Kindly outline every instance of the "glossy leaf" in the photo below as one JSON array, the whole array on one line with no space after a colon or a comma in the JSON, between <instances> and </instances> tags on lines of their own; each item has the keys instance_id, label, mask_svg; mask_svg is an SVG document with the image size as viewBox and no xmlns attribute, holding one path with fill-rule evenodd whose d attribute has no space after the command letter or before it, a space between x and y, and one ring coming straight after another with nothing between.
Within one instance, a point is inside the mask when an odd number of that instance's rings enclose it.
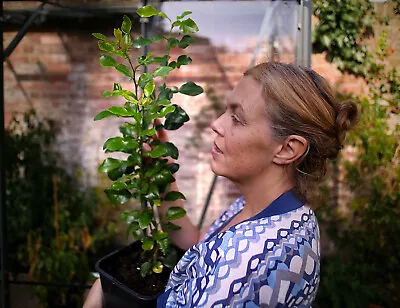
<instances>
[{"instance_id":1,"label":"glossy leaf","mask_svg":"<svg viewBox=\"0 0 400 308\"><path fill-rule=\"evenodd\" d=\"M111 190L117 190L115 191L126 190L127 188L127 187L126 183L119 181L117 181L113 183L110 187Z\"/></svg>"},{"instance_id":2,"label":"glossy leaf","mask_svg":"<svg viewBox=\"0 0 400 308\"><path fill-rule=\"evenodd\" d=\"M92 33L92 35L96 38L100 40L108 40L108 38L104 35L100 33Z\"/></svg>"},{"instance_id":3,"label":"glossy leaf","mask_svg":"<svg viewBox=\"0 0 400 308\"><path fill-rule=\"evenodd\" d=\"M136 11L139 16L142 17L151 17L157 15L158 12L157 9L153 6L148 5L140 8Z\"/></svg>"},{"instance_id":4,"label":"glossy leaf","mask_svg":"<svg viewBox=\"0 0 400 308\"><path fill-rule=\"evenodd\" d=\"M122 87L120 83L114 83L113 88L113 90L122 90Z\"/></svg>"},{"instance_id":5,"label":"glossy leaf","mask_svg":"<svg viewBox=\"0 0 400 308\"><path fill-rule=\"evenodd\" d=\"M166 153L162 155L167 157L169 157L168 156L174 159L178 159L179 155L179 153L178 149L173 143L169 142L167 142L163 143L163 145L166 149Z\"/></svg>"},{"instance_id":6,"label":"glossy leaf","mask_svg":"<svg viewBox=\"0 0 400 308\"><path fill-rule=\"evenodd\" d=\"M163 186L161 185L166 185L175 181L175 179L170 171L166 169L162 169L159 173L156 174L151 177L151 180L158 185Z\"/></svg>"},{"instance_id":7,"label":"glossy leaf","mask_svg":"<svg viewBox=\"0 0 400 308\"><path fill-rule=\"evenodd\" d=\"M115 169L120 168L122 164L121 160L116 159L112 158L106 158L100 166L99 169L99 171L104 172L108 172Z\"/></svg>"},{"instance_id":8,"label":"glossy leaf","mask_svg":"<svg viewBox=\"0 0 400 308\"><path fill-rule=\"evenodd\" d=\"M135 126L129 123L124 123L126 124L121 125L119 129L121 133L125 136L133 136L137 133L136 132Z\"/></svg>"},{"instance_id":9,"label":"glossy leaf","mask_svg":"<svg viewBox=\"0 0 400 308\"><path fill-rule=\"evenodd\" d=\"M114 37L116 38L117 42L120 42L122 39L122 35L123 35L121 30L119 29L114 29Z\"/></svg>"},{"instance_id":10,"label":"glossy leaf","mask_svg":"<svg viewBox=\"0 0 400 308\"><path fill-rule=\"evenodd\" d=\"M179 42L179 40L175 38L169 38L168 41L168 46L171 48L178 46Z\"/></svg>"},{"instance_id":11,"label":"glossy leaf","mask_svg":"<svg viewBox=\"0 0 400 308\"><path fill-rule=\"evenodd\" d=\"M171 163L167 165L168 170L173 174L177 172L179 169L179 164L175 163Z\"/></svg>"},{"instance_id":12,"label":"glossy leaf","mask_svg":"<svg viewBox=\"0 0 400 308\"><path fill-rule=\"evenodd\" d=\"M144 73L139 77L138 82L139 86L143 88L149 81L153 80L154 77L153 74L149 73Z\"/></svg>"},{"instance_id":13,"label":"glossy leaf","mask_svg":"<svg viewBox=\"0 0 400 308\"><path fill-rule=\"evenodd\" d=\"M160 17L166 18L169 19L169 17L163 12L159 12L157 15Z\"/></svg>"},{"instance_id":14,"label":"glossy leaf","mask_svg":"<svg viewBox=\"0 0 400 308\"><path fill-rule=\"evenodd\" d=\"M183 49L184 49L194 42L195 40L189 35L185 35L185 37L184 35L180 41L179 40L178 46Z\"/></svg>"},{"instance_id":15,"label":"glossy leaf","mask_svg":"<svg viewBox=\"0 0 400 308\"><path fill-rule=\"evenodd\" d=\"M110 138L105 142L103 146L103 150L106 150L110 152L118 151L122 151L124 148L125 147L124 142L122 137L113 137L115 138Z\"/></svg>"},{"instance_id":16,"label":"glossy leaf","mask_svg":"<svg viewBox=\"0 0 400 308\"><path fill-rule=\"evenodd\" d=\"M166 115L166 119L164 124L164 128L168 130L175 130L181 127L185 122L189 121L189 117L185 111L180 107L176 105L173 105L177 108L173 112Z\"/></svg>"},{"instance_id":17,"label":"glossy leaf","mask_svg":"<svg viewBox=\"0 0 400 308\"><path fill-rule=\"evenodd\" d=\"M178 191L171 191L167 193L164 198L165 201L174 201L179 199L186 200L185 196L180 192Z\"/></svg>"},{"instance_id":18,"label":"glossy leaf","mask_svg":"<svg viewBox=\"0 0 400 308\"><path fill-rule=\"evenodd\" d=\"M166 106L171 104L171 101L169 99L163 98L158 98L156 101L156 103L157 105ZM163 118L165 116L164 114ZM175 111L175 106L174 109Z\"/></svg>"},{"instance_id":19,"label":"glossy leaf","mask_svg":"<svg viewBox=\"0 0 400 308\"><path fill-rule=\"evenodd\" d=\"M157 261L152 268L152 271L157 274L161 273L163 270L163 264L159 261Z\"/></svg>"},{"instance_id":20,"label":"glossy leaf","mask_svg":"<svg viewBox=\"0 0 400 308\"><path fill-rule=\"evenodd\" d=\"M186 214L186 210L181 207L170 207L167 211L164 217L165 220L174 220L179 219L185 216Z\"/></svg>"},{"instance_id":21,"label":"glossy leaf","mask_svg":"<svg viewBox=\"0 0 400 308\"><path fill-rule=\"evenodd\" d=\"M148 156L152 158L157 158L162 156L167 153L167 148L163 145L157 145L150 151L146 152L146 156Z\"/></svg>"},{"instance_id":22,"label":"glossy leaf","mask_svg":"<svg viewBox=\"0 0 400 308\"><path fill-rule=\"evenodd\" d=\"M156 133L156 129L154 127L150 129L146 129L142 131L141 136L147 136L151 137L152 136Z\"/></svg>"},{"instance_id":23,"label":"glossy leaf","mask_svg":"<svg viewBox=\"0 0 400 308\"><path fill-rule=\"evenodd\" d=\"M186 55L182 55L180 56L179 56L177 60L177 64L178 68L183 65L187 65L191 63L192 61L192 59Z\"/></svg>"},{"instance_id":24,"label":"glossy leaf","mask_svg":"<svg viewBox=\"0 0 400 308\"><path fill-rule=\"evenodd\" d=\"M165 255L167 253L169 246L170 242L168 237L161 239L156 241L160 248L161 252Z\"/></svg>"},{"instance_id":25,"label":"glossy leaf","mask_svg":"<svg viewBox=\"0 0 400 308\"><path fill-rule=\"evenodd\" d=\"M184 84L179 88L179 92L186 95L192 96L196 96L202 93L203 93L203 89L199 86L197 85L193 82L188 82Z\"/></svg>"},{"instance_id":26,"label":"glossy leaf","mask_svg":"<svg viewBox=\"0 0 400 308\"><path fill-rule=\"evenodd\" d=\"M123 117L128 117L133 115L133 113L132 112L128 112L125 108L118 106L113 106L108 109L108 110L115 115Z\"/></svg>"},{"instance_id":27,"label":"glossy leaf","mask_svg":"<svg viewBox=\"0 0 400 308\"><path fill-rule=\"evenodd\" d=\"M150 211L146 210L144 210L138 218L138 222L141 229L145 229L146 228L150 225L152 217L152 213Z\"/></svg>"},{"instance_id":28,"label":"glossy leaf","mask_svg":"<svg viewBox=\"0 0 400 308\"><path fill-rule=\"evenodd\" d=\"M99 59L100 64L105 67L115 67L117 65L117 61L113 58L111 56L105 55L101 55Z\"/></svg>"},{"instance_id":29,"label":"glossy leaf","mask_svg":"<svg viewBox=\"0 0 400 308\"><path fill-rule=\"evenodd\" d=\"M102 111L96 115L94 119L94 121L96 121L112 116L114 116L114 114L108 111Z\"/></svg>"},{"instance_id":30,"label":"glossy leaf","mask_svg":"<svg viewBox=\"0 0 400 308\"><path fill-rule=\"evenodd\" d=\"M170 222L169 222L165 224L164 227L169 230L173 231L177 231L181 229L181 227L177 225Z\"/></svg>"},{"instance_id":31,"label":"glossy leaf","mask_svg":"<svg viewBox=\"0 0 400 308\"><path fill-rule=\"evenodd\" d=\"M144 277L150 272L151 268L152 267L150 262L146 262L142 264L140 268L140 273L142 277Z\"/></svg>"},{"instance_id":32,"label":"glossy leaf","mask_svg":"<svg viewBox=\"0 0 400 308\"><path fill-rule=\"evenodd\" d=\"M132 78L132 74L130 69L126 66L123 64L119 64L116 67L115 66L116 70L129 77Z\"/></svg>"},{"instance_id":33,"label":"glossy leaf","mask_svg":"<svg viewBox=\"0 0 400 308\"><path fill-rule=\"evenodd\" d=\"M180 29L182 33L186 34L191 33L195 33L199 31L198 27L194 21L190 18L187 19L180 22L182 23L179 26Z\"/></svg>"},{"instance_id":34,"label":"glossy leaf","mask_svg":"<svg viewBox=\"0 0 400 308\"><path fill-rule=\"evenodd\" d=\"M142 249L145 250L152 250L154 246L154 241L148 238L144 238L146 239L143 239L142 245Z\"/></svg>"},{"instance_id":35,"label":"glossy leaf","mask_svg":"<svg viewBox=\"0 0 400 308\"><path fill-rule=\"evenodd\" d=\"M132 24L131 20L130 19L128 16L124 15L123 17L123 21L122 24L121 29L124 33L129 34L131 32Z\"/></svg>"},{"instance_id":36,"label":"glossy leaf","mask_svg":"<svg viewBox=\"0 0 400 308\"><path fill-rule=\"evenodd\" d=\"M128 227L126 231L126 236L128 237L132 235L135 231L139 230L139 224L136 222L131 222ZM121 219L122 220L125 220L123 219L122 218L121 216Z\"/></svg>"},{"instance_id":37,"label":"glossy leaf","mask_svg":"<svg viewBox=\"0 0 400 308\"><path fill-rule=\"evenodd\" d=\"M162 67L158 67L154 72L154 76L159 76L164 78L168 76L167 75L174 69L172 67L166 66L160 66Z\"/></svg>"},{"instance_id":38,"label":"glossy leaf","mask_svg":"<svg viewBox=\"0 0 400 308\"><path fill-rule=\"evenodd\" d=\"M114 50L114 46L108 42L102 41L98 41L98 45L99 49L105 51L109 52L113 52Z\"/></svg>"},{"instance_id":39,"label":"glossy leaf","mask_svg":"<svg viewBox=\"0 0 400 308\"><path fill-rule=\"evenodd\" d=\"M192 12L190 11L184 11L181 15L177 16L178 21L180 19L181 19L190 14L192 14Z\"/></svg>"},{"instance_id":40,"label":"glossy leaf","mask_svg":"<svg viewBox=\"0 0 400 308\"><path fill-rule=\"evenodd\" d=\"M155 84L153 80L150 80L146 85L144 88L144 94L146 97L150 97L153 93L155 89Z\"/></svg>"},{"instance_id":41,"label":"glossy leaf","mask_svg":"<svg viewBox=\"0 0 400 308\"><path fill-rule=\"evenodd\" d=\"M152 39L140 37L131 43L132 47L137 48L141 48L150 45L152 43Z\"/></svg>"},{"instance_id":42,"label":"glossy leaf","mask_svg":"<svg viewBox=\"0 0 400 308\"><path fill-rule=\"evenodd\" d=\"M159 57L154 57L153 60L155 63L160 63L165 64L168 60L171 57L169 56L165 55L167 56Z\"/></svg>"},{"instance_id":43,"label":"glossy leaf","mask_svg":"<svg viewBox=\"0 0 400 308\"><path fill-rule=\"evenodd\" d=\"M109 200L114 204L118 205L119 204L123 204L129 201L131 197L131 195L129 191L127 190L116 190L106 189L105 191Z\"/></svg>"},{"instance_id":44,"label":"glossy leaf","mask_svg":"<svg viewBox=\"0 0 400 308\"><path fill-rule=\"evenodd\" d=\"M175 111L175 106L166 106L168 107L164 107L158 114L158 115L155 116L158 118L162 118L166 116L168 114Z\"/></svg>"},{"instance_id":45,"label":"glossy leaf","mask_svg":"<svg viewBox=\"0 0 400 308\"><path fill-rule=\"evenodd\" d=\"M153 238L158 241L163 239L168 238L168 233L164 232L160 230L154 230L152 234Z\"/></svg>"},{"instance_id":46,"label":"glossy leaf","mask_svg":"<svg viewBox=\"0 0 400 308\"><path fill-rule=\"evenodd\" d=\"M145 197L148 200L154 200L159 199L159 194L157 185L153 183L152 182L149 186L149 188Z\"/></svg>"}]
</instances>

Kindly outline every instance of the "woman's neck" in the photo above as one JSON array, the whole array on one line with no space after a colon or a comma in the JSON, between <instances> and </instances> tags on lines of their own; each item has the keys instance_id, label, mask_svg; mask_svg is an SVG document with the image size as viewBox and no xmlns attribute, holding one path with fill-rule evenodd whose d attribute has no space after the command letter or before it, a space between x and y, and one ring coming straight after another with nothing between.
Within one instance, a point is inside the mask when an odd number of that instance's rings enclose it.
<instances>
[{"instance_id":1,"label":"woman's neck","mask_svg":"<svg viewBox=\"0 0 400 308\"><path fill-rule=\"evenodd\" d=\"M284 169L280 170L278 169L270 172L264 175L260 174L259 176L248 179L240 183L236 183L241 193L244 197L246 201L246 204L241 213L248 218L252 217L260 212L268 206L281 195L293 188L293 182L288 176Z\"/></svg>"}]
</instances>

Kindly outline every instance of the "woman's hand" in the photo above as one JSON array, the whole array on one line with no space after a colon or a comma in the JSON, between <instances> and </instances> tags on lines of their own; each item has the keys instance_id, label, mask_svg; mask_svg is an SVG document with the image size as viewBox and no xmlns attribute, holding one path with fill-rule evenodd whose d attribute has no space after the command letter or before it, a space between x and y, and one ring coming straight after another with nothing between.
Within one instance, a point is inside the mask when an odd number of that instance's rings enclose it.
<instances>
[{"instance_id":1,"label":"woman's hand","mask_svg":"<svg viewBox=\"0 0 400 308\"><path fill-rule=\"evenodd\" d=\"M103 293L101 285L100 278L98 278L94 283L91 288L88 294L84 303L83 308L102 308L103 306Z\"/></svg>"}]
</instances>

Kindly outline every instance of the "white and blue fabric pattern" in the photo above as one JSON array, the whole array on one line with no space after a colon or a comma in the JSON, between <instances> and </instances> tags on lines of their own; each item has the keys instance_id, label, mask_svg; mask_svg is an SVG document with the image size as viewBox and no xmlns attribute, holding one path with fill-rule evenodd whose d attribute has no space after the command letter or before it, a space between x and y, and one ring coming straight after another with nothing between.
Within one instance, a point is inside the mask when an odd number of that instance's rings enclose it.
<instances>
[{"instance_id":1,"label":"white and blue fabric pattern","mask_svg":"<svg viewBox=\"0 0 400 308\"><path fill-rule=\"evenodd\" d=\"M158 307L243 307L247 308L258 307L310 307L315 297L319 281L320 263L318 223L312 210L306 206L290 191L283 194L256 216L235 225L225 231L219 232L245 207L245 201L242 197L235 201L221 217L215 221L204 238L185 253L172 272L164 294L158 298Z\"/></svg>"}]
</instances>

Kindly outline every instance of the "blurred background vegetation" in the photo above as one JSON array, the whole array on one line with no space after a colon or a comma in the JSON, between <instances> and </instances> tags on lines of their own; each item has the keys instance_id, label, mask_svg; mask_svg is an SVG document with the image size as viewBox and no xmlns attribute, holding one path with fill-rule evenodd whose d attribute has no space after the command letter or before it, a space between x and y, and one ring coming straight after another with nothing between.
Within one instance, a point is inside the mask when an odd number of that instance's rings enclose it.
<instances>
[{"instance_id":1,"label":"blurred background vegetation","mask_svg":"<svg viewBox=\"0 0 400 308\"><path fill-rule=\"evenodd\" d=\"M375 6L368 1L315 1L313 6L314 14L318 20L313 31L313 52L322 53L344 73L354 75L363 80L367 90L365 94L357 96L337 93L341 99L350 98L357 102L361 111L360 122L357 128L347 136L347 145L341 158L332 165L331 175L327 182L321 185L322 202L317 211L322 232L327 234L326 240L330 241L332 250L323 252L320 285L315 305L317 307L400 307L400 241L398 237L400 230L400 194L399 133L400 75L399 68L391 65L388 59L394 52L394 46L399 46L399 23L392 23L394 19L398 20L400 1L389 3L390 10L385 14L377 14ZM338 187L346 193L336 202L328 202L335 199Z\"/></svg>"}]
</instances>

